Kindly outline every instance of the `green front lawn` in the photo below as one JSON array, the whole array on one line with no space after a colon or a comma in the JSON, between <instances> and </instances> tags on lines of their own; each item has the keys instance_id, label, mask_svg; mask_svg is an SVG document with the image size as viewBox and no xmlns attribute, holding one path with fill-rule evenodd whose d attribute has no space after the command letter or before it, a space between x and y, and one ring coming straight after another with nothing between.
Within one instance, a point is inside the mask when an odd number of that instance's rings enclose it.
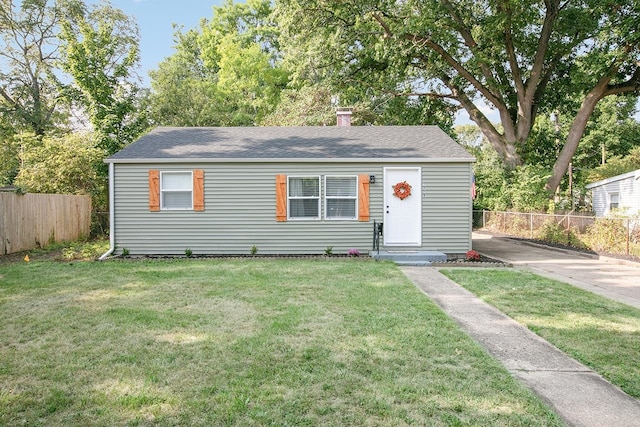
<instances>
[{"instance_id":1,"label":"green front lawn","mask_svg":"<svg viewBox=\"0 0 640 427\"><path fill-rule=\"evenodd\" d=\"M520 270L505 269L497 270L461 270L442 270L446 275L504 313L523 324L546 340L597 372L635 398L640 398L640 310L563 283Z\"/></svg>"},{"instance_id":2,"label":"green front lawn","mask_svg":"<svg viewBox=\"0 0 640 427\"><path fill-rule=\"evenodd\" d=\"M344 259L314 260L198 260L60 263L47 261L11 263L0 266L0 425L323 425L561 425L559 418L516 381L407 280L393 264Z\"/></svg>"}]
</instances>

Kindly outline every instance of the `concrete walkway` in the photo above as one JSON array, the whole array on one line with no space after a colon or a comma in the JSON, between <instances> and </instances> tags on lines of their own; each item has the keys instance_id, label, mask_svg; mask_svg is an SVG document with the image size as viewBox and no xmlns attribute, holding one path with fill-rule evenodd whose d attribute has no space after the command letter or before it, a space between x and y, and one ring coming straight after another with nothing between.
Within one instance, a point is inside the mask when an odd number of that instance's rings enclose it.
<instances>
[{"instance_id":1,"label":"concrete walkway","mask_svg":"<svg viewBox=\"0 0 640 427\"><path fill-rule=\"evenodd\" d=\"M473 249L489 257L510 263L516 267L525 267L541 275L559 280L623 303L640 308L640 264L583 254L577 252L551 248L487 234L473 232Z\"/></svg>"},{"instance_id":2,"label":"concrete walkway","mask_svg":"<svg viewBox=\"0 0 640 427\"><path fill-rule=\"evenodd\" d=\"M400 268L415 285L431 298L471 336L508 369L513 375L536 393L571 426L640 426L640 401L632 398L591 370L568 356L521 325L453 282L431 267L413 267L405 266Z\"/></svg>"}]
</instances>

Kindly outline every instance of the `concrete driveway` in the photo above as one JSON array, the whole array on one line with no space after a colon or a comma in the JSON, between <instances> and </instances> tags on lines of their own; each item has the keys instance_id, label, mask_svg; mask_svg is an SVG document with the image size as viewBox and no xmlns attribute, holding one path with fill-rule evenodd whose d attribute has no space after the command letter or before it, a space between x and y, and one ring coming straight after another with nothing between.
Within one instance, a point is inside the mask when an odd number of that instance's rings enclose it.
<instances>
[{"instance_id":1,"label":"concrete driveway","mask_svg":"<svg viewBox=\"0 0 640 427\"><path fill-rule=\"evenodd\" d=\"M473 249L486 256L510 263L516 267L525 267L538 274L559 280L623 303L640 308L640 264L583 254L573 251L552 248L484 233L473 232Z\"/></svg>"}]
</instances>

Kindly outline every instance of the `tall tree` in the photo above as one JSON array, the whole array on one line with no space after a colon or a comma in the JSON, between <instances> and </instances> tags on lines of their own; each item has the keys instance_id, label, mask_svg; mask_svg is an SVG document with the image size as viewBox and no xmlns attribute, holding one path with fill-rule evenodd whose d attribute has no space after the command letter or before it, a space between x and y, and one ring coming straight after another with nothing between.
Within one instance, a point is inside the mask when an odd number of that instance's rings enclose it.
<instances>
[{"instance_id":1,"label":"tall tree","mask_svg":"<svg viewBox=\"0 0 640 427\"><path fill-rule=\"evenodd\" d=\"M169 126L219 126L224 124L228 109L217 89L217 77L215 73L205 67L202 57L201 47L198 40L200 33L194 29L183 33L179 28L174 35L174 53L160 62L157 69L150 71L151 83L150 101L151 119L154 124Z\"/></svg>"},{"instance_id":2,"label":"tall tree","mask_svg":"<svg viewBox=\"0 0 640 427\"><path fill-rule=\"evenodd\" d=\"M65 18L61 19L62 60L62 68L73 77L73 84L67 92L85 108L98 139L97 146L107 155L113 154L138 136L146 128L146 115L138 110L138 90L136 70L139 61L138 30L137 23L121 11L107 3L99 5L89 6L78 0L61 0Z\"/></svg>"},{"instance_id":3,"label":"tall tree","mask_svg":"<svg viewBox=\"0 0 640 427\"><path fill-rule=\"evenodd\" d=\"M250 0L245 3L237 3L227 0L221 7L215 7L212 21L202 20L199 29L175 33L176 52L161 63L158 69L151 72L152 82L151 105L155 121L164 124L191 124L215 126L242 125L255 125L274 110L280 99L280 93L288 81L288 73L281 67L278 46L278 30L271 18L272 7L270 0Z\"/></svg>"},{"instance_id":4,"label":"tall tree","mask_svg":"<svg viewBox=\"0 0 640 427\"><path fill-rule=\"evenodd\" d=\"M4 127L12 127L15 132L25 131L34 133L40 137L60 123L64 121L63 106L59 101L57 87L59 83L55 72L55 65L58 55L58 42L56 36L60 16L57 8L50 6L46 0L24 0L17 6L13 0L0 0L0 112Z\"/></svg>"},{"instance_id":5,"label":"tall tree","mask_svg":"<svg viewBox=\"0 0 640 427\"><path fill-rule=\"evenodd\" d=\"M556 188L575 150L589 118L599 100L610 95L640 91L639 40L640 4L635 0L623 0L613 3L608 0L524 0L520 1L448 0L365 1L361 0L278 0L278 8L285 36L282 41L309 53L300 59L298 66L308 74L320 72L348 84L354 81L368 82L371 86L392 87L399 94L445 99L460 105L480 128L508 167L513 168L523 163L518 150L529 137L537 114L559 110L573 117L572 124L546 187L551 190ZM500 128L492 123L484 112L487 105L500 115ZM577 105L565 101L579 96Z\"/></svg>"}]
</instances>

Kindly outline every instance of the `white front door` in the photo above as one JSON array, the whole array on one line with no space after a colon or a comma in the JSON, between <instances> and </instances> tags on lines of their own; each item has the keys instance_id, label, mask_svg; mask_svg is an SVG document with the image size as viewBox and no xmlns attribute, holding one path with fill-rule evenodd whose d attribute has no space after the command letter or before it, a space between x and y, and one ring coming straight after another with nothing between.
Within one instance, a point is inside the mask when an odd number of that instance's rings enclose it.
<instances>
[{"instance_id":1,"label":"white front door","mask_svg":"<svg viewBox=\"0 0 640 427\"><path fill-rule=\"evenodd\" d=\"M422 223L421 204L422 193L421 186L421 167L390 167L384 169L384 221L383 234L385 246L421 246L421 227Z\"/></svg>"}]
</instances>

